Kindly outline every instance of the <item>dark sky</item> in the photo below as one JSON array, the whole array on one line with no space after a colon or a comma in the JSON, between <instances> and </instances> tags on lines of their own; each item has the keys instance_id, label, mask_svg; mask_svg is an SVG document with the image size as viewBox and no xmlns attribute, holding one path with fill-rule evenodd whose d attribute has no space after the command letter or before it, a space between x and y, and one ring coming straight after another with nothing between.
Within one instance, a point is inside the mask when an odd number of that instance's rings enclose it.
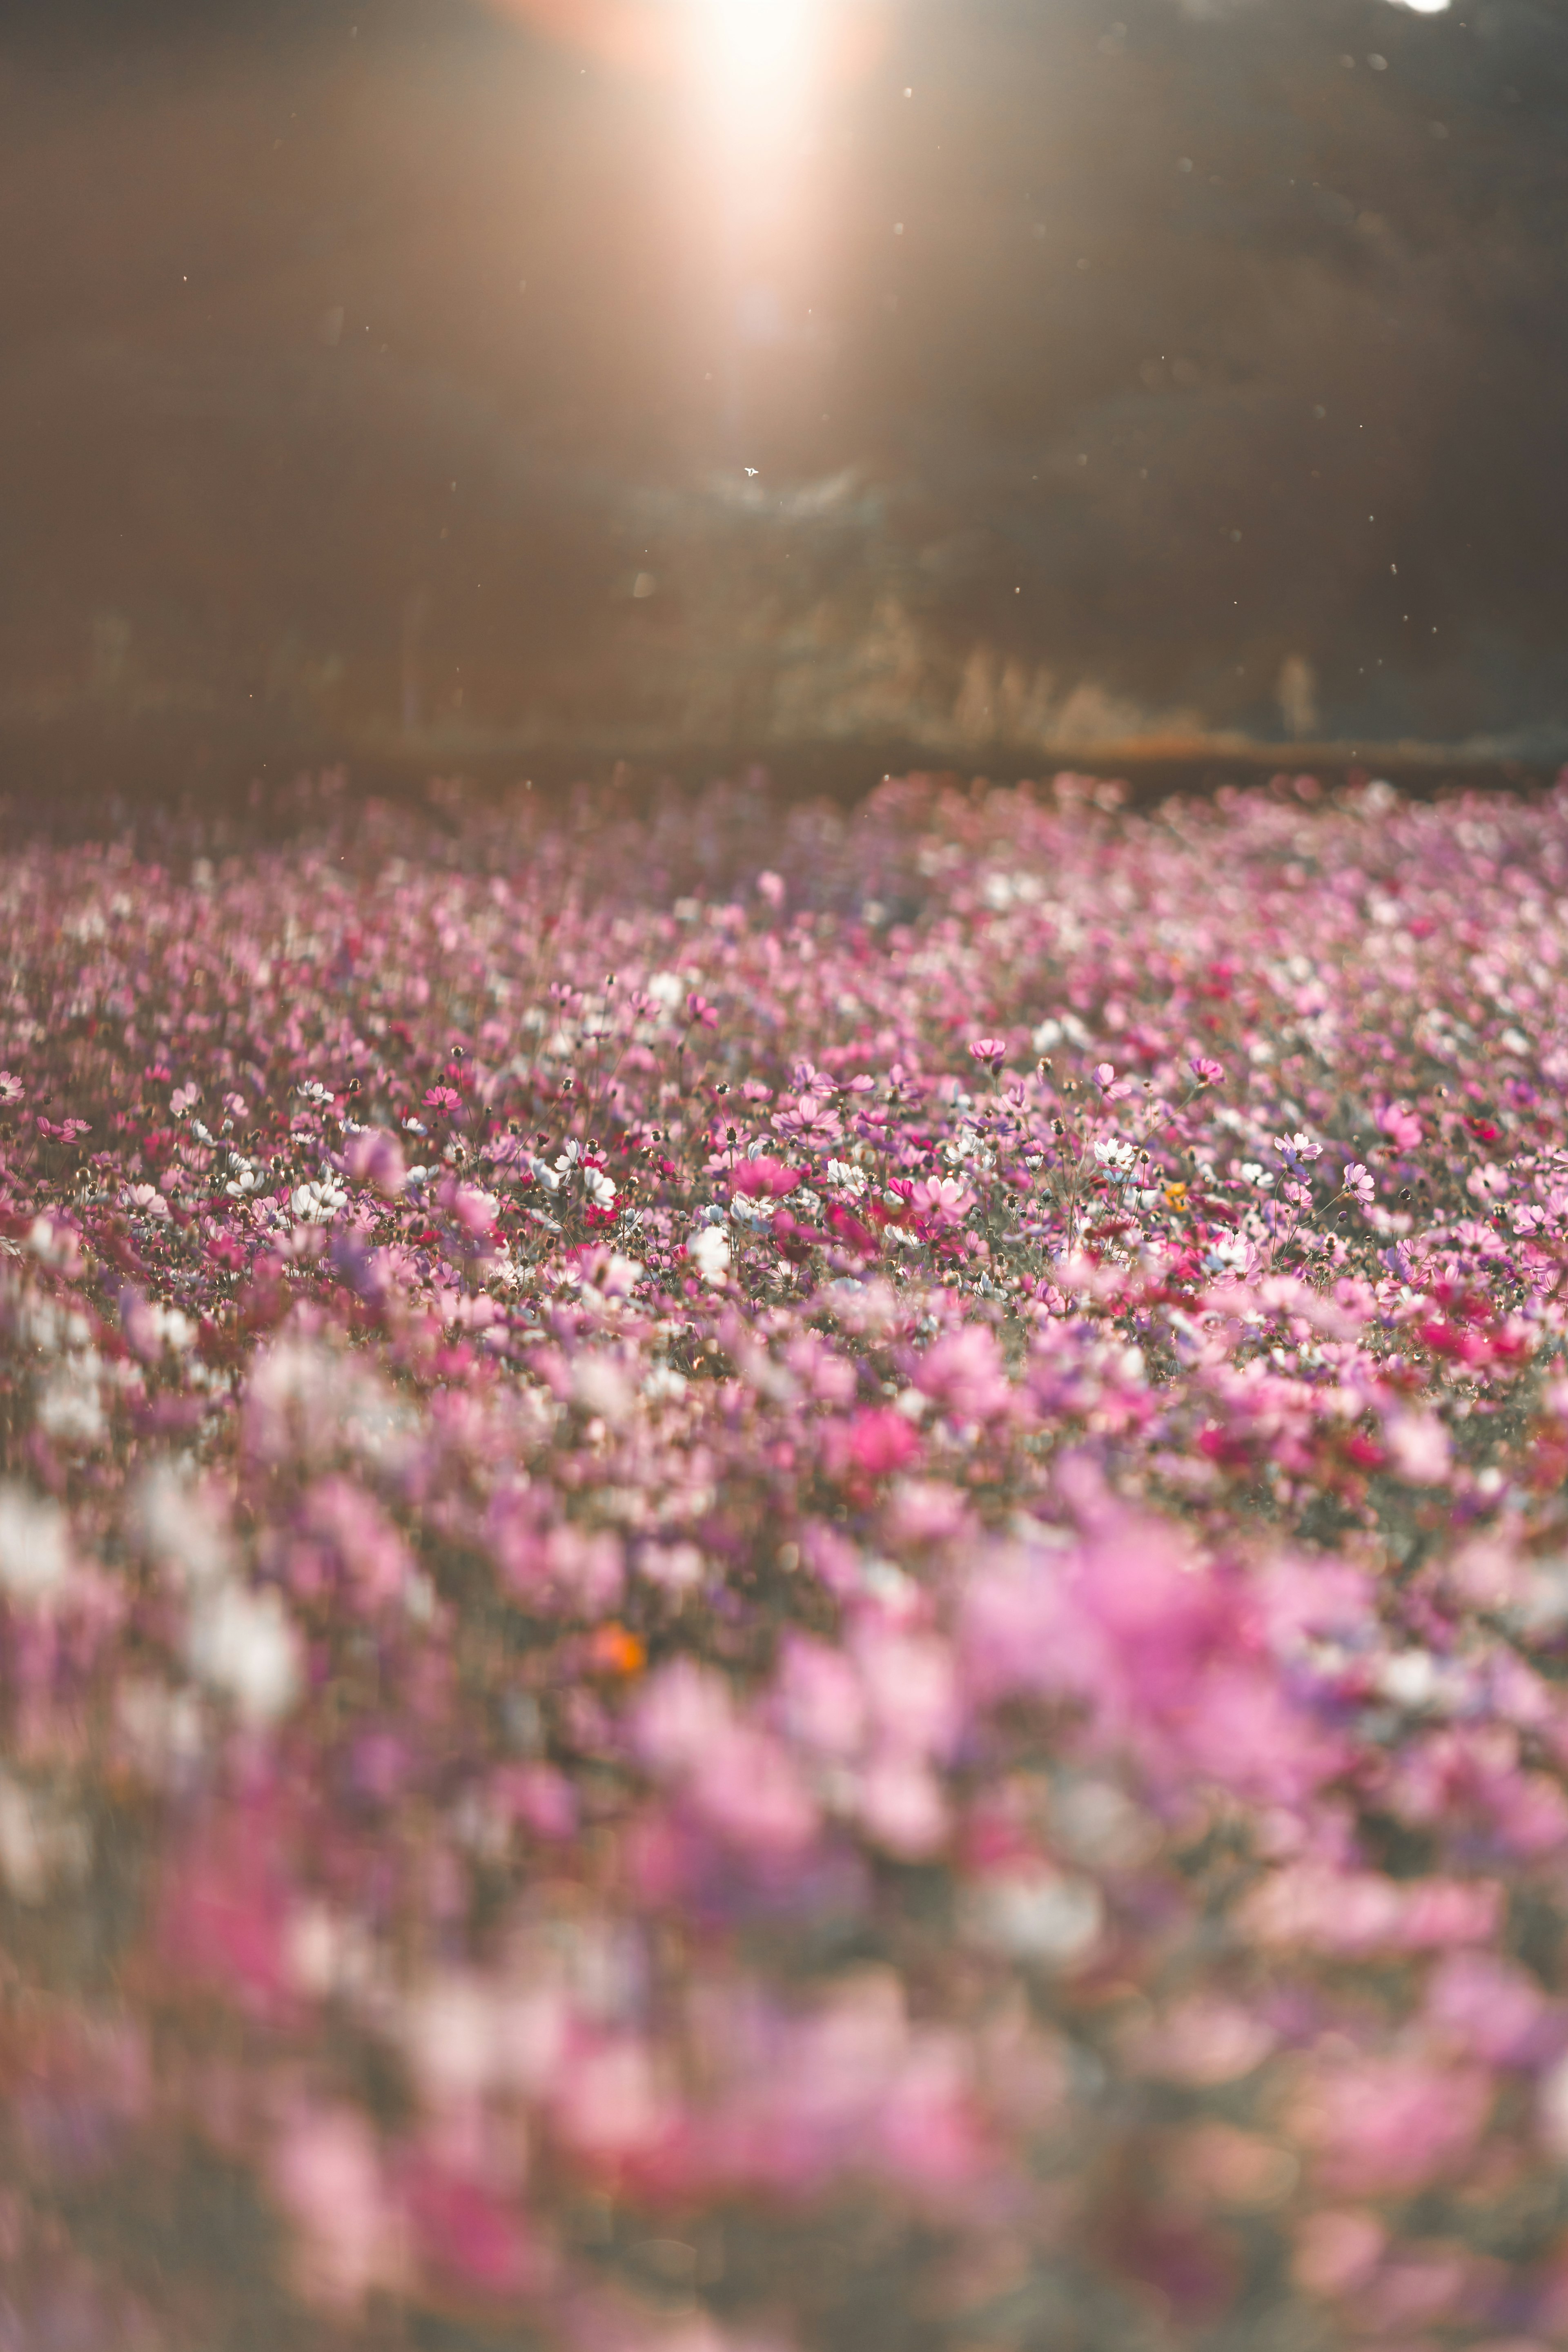
<instances>
[{"instance_id":1,"label":"dark sky","mask_svg":"<svg viewBox=\"0 0 1568 2352\"><path fill-rule=\"evenodd\" d=\"M1171 0L907 0L873 68L825 97L791 173L723 166L685 88L618 70L465 0L122 0L0 6L0 718L20 729L269 723L353 744L557 742L632 753L825 736L1060 743L1171 724L1440 739L1567 731L1568 12L1555 0L1493 0L1423 17L1382 0L1267 0L1199 9Z\"/></svg>"}]
</instances>

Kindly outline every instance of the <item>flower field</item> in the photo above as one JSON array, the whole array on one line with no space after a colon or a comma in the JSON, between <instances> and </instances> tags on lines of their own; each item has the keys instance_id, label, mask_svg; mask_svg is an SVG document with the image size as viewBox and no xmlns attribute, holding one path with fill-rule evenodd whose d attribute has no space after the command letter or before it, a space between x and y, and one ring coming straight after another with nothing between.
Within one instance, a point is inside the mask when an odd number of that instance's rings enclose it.
<instances>
[{"instance_id":1,"label":"flower field","mask_svg":"<svg viewBox=\"0 0 1568 2352\"><path fill-rule=\"evenodd\" d=\"M1568 795L1404 804L1384 785L1329 796L1309 780L1134 814L1108 788L1068 778L1034 794L888 782L852 819L725 792L637 819L307 800L284 840L16 848L0 868L0 2296L3 2352L415 2347L432 2352L1295 2352L1544 2347L1568 2340Z\"/></svg>"}]
</instances>

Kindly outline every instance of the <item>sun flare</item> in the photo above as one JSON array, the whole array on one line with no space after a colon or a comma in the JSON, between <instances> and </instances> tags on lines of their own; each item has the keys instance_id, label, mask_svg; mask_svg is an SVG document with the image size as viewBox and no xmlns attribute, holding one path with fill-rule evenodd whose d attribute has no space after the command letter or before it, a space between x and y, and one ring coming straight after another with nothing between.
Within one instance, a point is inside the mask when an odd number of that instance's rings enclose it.
<instances>
[{"instance_id":1,"label":"sun flare","mask_svg":"<svg viewBox=\"0 0 1568 2352\"><path fill-rule=\"evenodd\" d=\"M797 120L822 69L827 27L825 0L691 0L693 52L698 79L704 94L731 125L753 136L788 128Z\"/></svg>"}]
</instances>

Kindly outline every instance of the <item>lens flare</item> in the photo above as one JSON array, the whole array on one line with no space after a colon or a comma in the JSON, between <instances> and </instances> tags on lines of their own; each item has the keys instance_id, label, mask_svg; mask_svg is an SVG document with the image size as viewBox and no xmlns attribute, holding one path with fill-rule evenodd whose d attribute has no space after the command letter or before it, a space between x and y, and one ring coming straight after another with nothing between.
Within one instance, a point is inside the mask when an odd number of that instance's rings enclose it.
<instances>
[{"instance_id":1,"label":"lens flare","mask_svg":"<svg viewBox=\"0 0 1568 2352\"><path fill-rule=\"evenodd\" d=\"M728 126L750 137L783 134L796 127L823 66L826 30L823 0L692 0L694 61L700 88Z\"/></svg>"},{"instance_id":2,"label":"lens flare","mask_svg":"<svg viewBox=\"0 0 1568 2352\"><path fill-rule=\"evenodd\" d=\"M824 86L859 82L885 52L892 0L485 0L496 13L527 22L546 37L611 67L656 80L695 74L727 108L763 117L788 113L816 82Z\"/></svg>"}]
</instances>

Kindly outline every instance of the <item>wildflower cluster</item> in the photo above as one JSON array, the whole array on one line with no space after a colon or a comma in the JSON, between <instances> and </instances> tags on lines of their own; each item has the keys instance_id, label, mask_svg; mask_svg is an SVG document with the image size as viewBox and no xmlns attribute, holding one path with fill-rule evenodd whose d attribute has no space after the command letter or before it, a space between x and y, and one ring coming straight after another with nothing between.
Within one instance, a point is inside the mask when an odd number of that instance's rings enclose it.
<instances>
[{"instance_id":1,"label":"wildflower cluster","mask_svg":"<svg viewBox=\"0 0 1568 2352\"><path fill-rule=\"evenodd\" d=\"M1299 784L1136 816L1068 778L1042 797L888 784L852 822L724 799L596 830L445 808L437 824L373 807L280 847L140 861L128 846L18 851L0 874L0 2220L5 2326L38 2343L550 2346L569 2352L1055 2345L1544 2346L1568 2333L1568 796L1417 806Z\"/></svg>"}]
</instances>

